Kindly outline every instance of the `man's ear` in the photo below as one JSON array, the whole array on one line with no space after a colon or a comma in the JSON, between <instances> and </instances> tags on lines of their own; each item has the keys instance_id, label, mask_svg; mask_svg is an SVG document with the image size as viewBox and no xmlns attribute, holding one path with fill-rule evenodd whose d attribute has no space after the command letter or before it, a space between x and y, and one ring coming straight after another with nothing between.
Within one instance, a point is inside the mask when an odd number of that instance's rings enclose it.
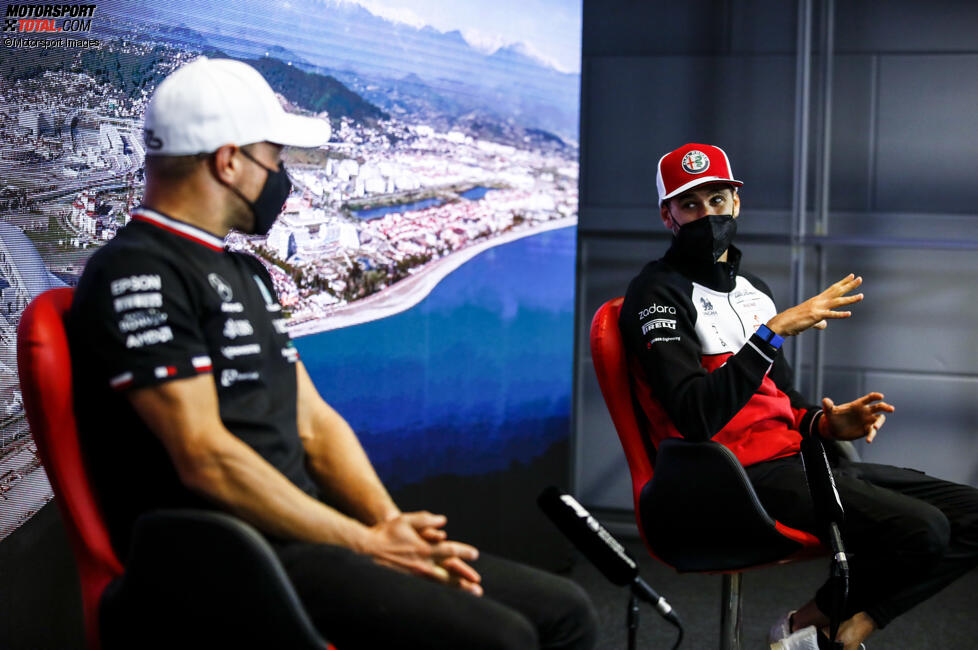
<instances>
[{"instance_id":1,"label":"man's ear","mask_svg":"<svg viewBox=\"0 0 978 650\"><path fill-rule=\"evenodd\" d=\"M670 231L674 232L674 221L671 216L669 212L668 204L668 200L660 204L660 216L665 227Z\"/></svg>"},{"instance_id":2,"label":"man's ear","mask_svg":"<svg viewBox=\"0 0 978 650\"><path fill-rule=\"evenodd\" d=\"M732 214L735 219L739 216L740 208L740 201L739 194L735 189L733 193L733 207Z\"/></svg>"},{"instance_id":3,"label":"man's ear","mask_svg":"<svg viewBox=\"0 0 978 650\"><path fill-rule=\"evenodd\" d=\"M240 172L241 164L235 155L238 149L236 145L230 144L222 146L215 151L211 159L212 168L216 177L223 183L227 185L233 185Z\"/></svg>"}]
</instances>

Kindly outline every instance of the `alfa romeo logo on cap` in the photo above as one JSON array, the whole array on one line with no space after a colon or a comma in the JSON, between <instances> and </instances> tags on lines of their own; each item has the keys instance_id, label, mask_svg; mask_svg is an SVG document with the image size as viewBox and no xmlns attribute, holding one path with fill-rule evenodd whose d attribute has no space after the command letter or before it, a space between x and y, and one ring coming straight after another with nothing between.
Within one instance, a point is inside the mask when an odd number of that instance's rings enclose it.
<instances>
[{"instance_id":1,"label":"alfa romeo logo on cap","mask_svg":"<svg viewBox=\"0 0 978 650\"><path fill-rule=\"evenodd\" d=\"M697 150L693 150L686 153L681 162L683 169L690 174L698 174L704 172L709 168L710 162L709 158L702 152Z\"/></svg>"}]
</instances>

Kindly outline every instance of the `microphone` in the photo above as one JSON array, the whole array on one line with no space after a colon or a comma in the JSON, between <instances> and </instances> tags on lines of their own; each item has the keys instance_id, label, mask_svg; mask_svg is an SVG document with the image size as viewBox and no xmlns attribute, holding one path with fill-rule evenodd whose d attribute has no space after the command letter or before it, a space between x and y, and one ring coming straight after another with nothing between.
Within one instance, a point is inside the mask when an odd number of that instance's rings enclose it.
<instances>
[{"instance_id":1,"label":"microphone","mask_svg":"<svg viewBox=\"0 0 978 650\"><path fill-rule=\"evenodd\" d=\"M538 497L537 502L540 508L585 557L612 583L621 586L629 585L636 596L654 606L660 615L681 629L681 622L666 600L659 595L640 577L637 563L621 543L616 539L572 496L562 492L554 485L543 490Z\"/></svg>"}]
</instances>

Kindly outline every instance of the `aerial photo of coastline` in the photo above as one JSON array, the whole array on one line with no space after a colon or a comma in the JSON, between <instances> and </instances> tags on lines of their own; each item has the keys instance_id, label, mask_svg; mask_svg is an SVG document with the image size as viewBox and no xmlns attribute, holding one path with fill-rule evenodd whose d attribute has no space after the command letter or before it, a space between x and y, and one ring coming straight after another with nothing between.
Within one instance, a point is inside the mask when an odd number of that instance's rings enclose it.
<instances>
[{"instance_id":1,"label":"aerial photo of coastline","mask_svg":"<svg viewBox=\"0 0 978 650\"><path fill-rule=\"evenodd\" d=\"M446 276L477 255L502 243L577 224L579 61L561 64L559 55L542 56L540 43L493 41L482 32L438 29L415 16L390 10L392 3L297 0L270 6L249 0L206 5L180 0L149 8L139 3L117 0L96 5L87 38L98 40L93 47L6 48L0 66L0 441L0 540L51 498L22 411L14 354L17 319L31 298L47 288L75 284L88 257L126 224L142 193L144 155L142 115L153 89L169 72L199 56L230 57L249 62L267 78L287 110L331 121L331 142L318 150L287 150L284 157L295 187L280 218L266 238L230 233L227 246L256 255L270 271L295 338L362 324L403 312L421 302Z\"/></svg>"}]
</instances>

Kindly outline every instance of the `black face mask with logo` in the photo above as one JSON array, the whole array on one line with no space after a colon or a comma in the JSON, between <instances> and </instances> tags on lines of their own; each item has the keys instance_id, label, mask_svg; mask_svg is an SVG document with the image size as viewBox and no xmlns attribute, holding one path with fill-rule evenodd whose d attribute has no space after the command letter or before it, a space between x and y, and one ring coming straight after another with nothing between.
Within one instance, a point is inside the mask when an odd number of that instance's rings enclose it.
<instances>
[{"instance_id":1,"label":"black face mask with logo","mask_svg":"<svg viewBox=\"0 0 978 650\"><path fill-rule=\"evenodd\" d=\"M682 225L675 236L675 240L673 245L684 258L697 263L708 264L716 263L731 244L737 229L737 223L732 215L710 215Z\"/></svg>"},{"instance_id":2,"label":"black face mask with logo","mask_svg":"<svg viewBox=\"0 0 978 650\"><path fill-rule=\"evenodd\" d=\"M259 195L254 202L250 201L234 186L229 186L249 207L255 219L250 234L264 235L268 233L281 211L292 190L292 184L281 161L276 169L269 168L257 160L244 149L240 149L241 153L256 164L266 170L267 176Z\"/></svg>"}]
</instances>

